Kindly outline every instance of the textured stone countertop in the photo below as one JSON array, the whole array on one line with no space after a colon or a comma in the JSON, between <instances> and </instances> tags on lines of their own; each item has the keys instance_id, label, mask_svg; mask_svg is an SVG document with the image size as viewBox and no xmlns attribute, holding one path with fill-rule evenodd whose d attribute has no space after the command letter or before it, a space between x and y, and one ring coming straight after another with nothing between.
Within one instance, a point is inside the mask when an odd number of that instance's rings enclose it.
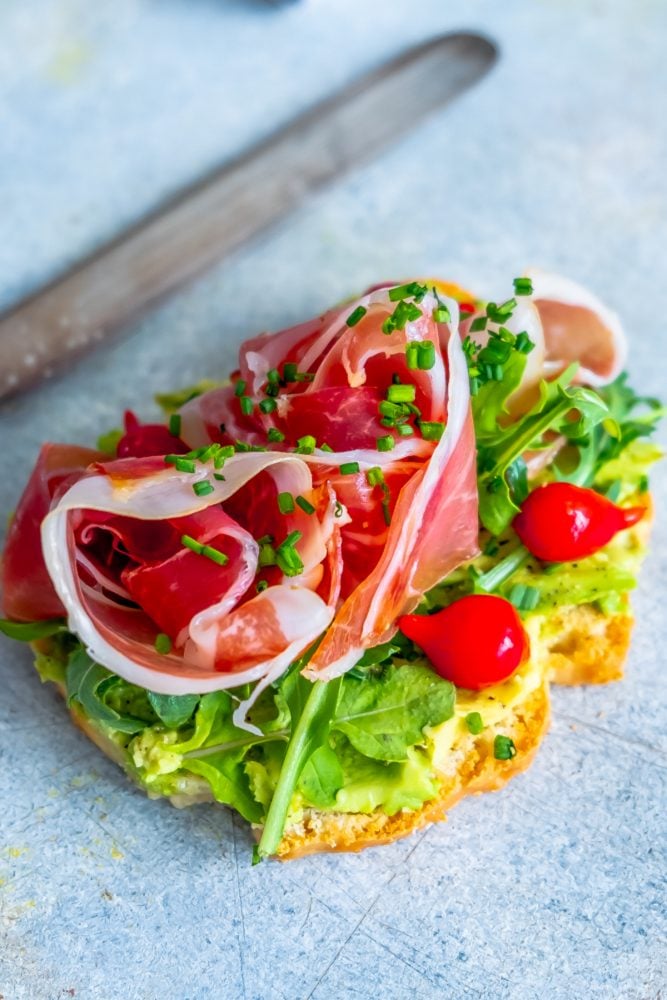
<instances>
[{"instance_id":1,"label":"textured stone countertop","mask_svg":"<svg viewBox=\"0 0 667 1000\"><path fill-rule=\"evenodd\" d=\"M12 509L42 439L93 441L129 405L150 416L152 392L228 369L240 339L257 330L287 325L382 277L429 273L457 278L495 297L528 262L563 271L588 283L622 315L631 338L631 376L650 393L665 393L667 254L665 7L663 0L505 0L410 0L309 0L282 8L248 0L4 0L0 7L0 303L7 305L138 216L165 195L327 93L410 43L454 27L480 28L501 43L501 62L485 81L378 160L304 206L300 212L144 319L125 339L80 363L58 381L0 407L4 460L0 491L1 519ZM664 528L665 472L654 477L658 513L654 542L635 601L639 621L624 682L605 688L554 691L552 728L532 768L500 793L463 802L444 824L387 848L250 868L250 835L226 810L206 806L178 812L133 790L121 773L69 725L53 691L38 684L26 649L0 642L0 995L6 1000L186 1000L479 997L518 1000L655 1000L667 987L665 884L667 741L664 655L667 536Z\"/></svg>"}]
</instances>

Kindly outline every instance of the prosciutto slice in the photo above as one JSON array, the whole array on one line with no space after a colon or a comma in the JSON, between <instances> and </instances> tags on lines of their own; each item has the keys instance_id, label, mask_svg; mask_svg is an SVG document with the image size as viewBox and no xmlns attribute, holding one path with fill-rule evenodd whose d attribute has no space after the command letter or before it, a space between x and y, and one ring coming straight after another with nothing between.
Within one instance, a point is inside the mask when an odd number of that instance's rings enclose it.
<instances>
[{"instance_id":1,"label":"prosciutto slice","mask_svg":"<svg viewBox=\"0 0 667 1000\"><path fill-rule=\"evenodd\" d=\"M343 673L356 662L365 649L388 639L395 632L397 616L413 609L425 591L477 551L477 497L474 442L466 364L458 332L458 306L455 300L441 296L451 315L451 324L439 324L432 318L439 301L430 292L419 301L418 315L388 335L382 327L396 307L387 287L375 289L326 320L303 325L293 337L280 334L298 362L300 380L283 384L274 409L264 414L257 406L241 420L237 394L232 387L191 400L183 410L182 436L193 447L226 440L224 431L233 426L234 435L254 447L274 429L281 439L271 446L288 451L309 437L317 446L302 458L311 467L314 484L329 484L345 507L349 521L341 526L342 572L342 603L308 669L308 676L327 678ZM414 386L415 419L406 437L382 421L380 406L394 383ZM241 347L240 373L252 372L252 387L261 400L271 367L283 370L274 353L260 361L262 342L255 340ZM410 344L432 344L432 365L424 368L408 368L406 350ZM419 421L446 427L439 441L429 440L419 432ZM369 483L370 472L379 469L382 474L380 486ZM346 320L356 310L364 313L351 327ZM388 450L377 450L379 438L389 439Z\"/></svg>"},{"instance_id":2,"label":"prosciutto slice","mask_svg":"<svg viewBox=\"0 0 667 1000\"><path fill-rule=\"evenodd\" d=\"M253 699L324 631L333 618L340 588L340 522L332 489L315 487L309 467L299 456L265 453L238 454L225 462L224 480L214 479L214 465L199 463L195 480L206 478L213 488L205 497L194 494L192 475L167 467L161 458L126 459L93 466L57 500L41 524L41 542L46 567L71 630L77 634L95 660L131 682L161 694L199 693L256 682ZM299 531L298 551L303 567L297 575L285 576L275 566L265 589L258 593L259 554L258 531L270 522L277 543L292 532ZM242 505L243 516L225 510L243 490L251 492L260 479L267 505L261 526L253 505ZM290 515L281 515L275 498L284 488L310 499L312 514L297 509ZM224 566L182 544L185 535L225 556ZM163 655L154 649L157 631L168 633L173 643L172 652ZM241 725L249 702L238 709L236 719Z\"/></svg>"}]
</instances>

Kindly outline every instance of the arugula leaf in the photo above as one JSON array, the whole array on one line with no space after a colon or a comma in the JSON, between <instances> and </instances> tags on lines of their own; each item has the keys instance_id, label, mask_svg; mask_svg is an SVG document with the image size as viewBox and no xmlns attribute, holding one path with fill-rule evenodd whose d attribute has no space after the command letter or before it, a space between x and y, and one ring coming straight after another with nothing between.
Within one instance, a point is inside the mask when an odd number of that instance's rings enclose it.
<instances>
[{"instance_id":1,"label":"arugula leaf","mask_svg":"<svg viewBox=\"0 0 667 1000\"><path fill-rule=\"evenodd\" d=\"M329 746L325 744L317 748L306 762L299 780L299 789L311 804L319 808L332 808L336 802L336 794L344 784L344 773L336 752Z\"/></svg>"},{"instance_id":2,"label":"arugula leaf","mask_svg":"<svg viewBox=\"0 0 667 1000\"><path fill-rule=\"evenodd\" d=\"M452 684L443 680L431 669L418 663L397 666L389 666L381 678L369 676L363 682L345 676L332 729L341 731L358 751L371 758L386 761L399 761L407 759L407 749L423 741L424 727L440 724L453 715L456 692Z\"/></svg>"},{"instance_id":3,"label":"arugula leaf","mask_svg":"<svg viewBox=\"0 0 667 1000\"><path fill-rule=\"evenodd\" d=\"M82 646L70 656L66 671L66 689L68 706L76 701L80 704L89 719L122 733L135 734L145 729L147 725L147 721L127 715L123 715L107 705L104 699L106 693L117 684L122 683L121 679L92 660Z\"/></svg>"},{"instance_id":4,"label":"arugula leaf","mask_svg":"<svg viewBox=\"0 0 667 1000\"><path fill-rule=\"evenodd\" d=\"M266 857L275 854L282 838L287 816L294 791L306 761L317 747L324 744L329 732L330 721L334 714L340 691L341 677L326 683L320 680L311 685L307 699L303 704L302 691L295 685L288 700L291 711L301 709L298 719L292 714L292 734L267 815L262 835L258 847L258 857Z\"/></svg>"},{"instance_id":5,"label":"arugula leaf","mask_svg":"<svg viewBox=\"0 0 667 1000\"><path fill-rule=\"evenodd\" d=\"M148 691L147 695L150 703L157 716L167 727L176 729L189 721L200 700L201 695L165 695Z\"/></svg>"},{"instance_id":6,"label":"arugula leaf","mask_svg":"<svg viewBox=\"0 0 667 1000\"><path fill-rule=\"evenodd\" d=\"M0 619L0 632L13 639L20 641L30 642L67 632L67 627L64 621L60 619L54 619L25 623L12 621L8 619Z\"/></svg>"},{"instance_id":7,"label":"arugula leaf","mask_svg":"<svg viewBox=\"0 0 667 1000\"><path fill-rule=\"evenodd\" d=\"M263 809L251 792L248 778L242 763L246 749L240 749L235 753L225 751L208 756L204 759L188 758L183 760L181 766L186 770L205 778L209 784L217 801L230 806L238 811L247 821L255 823L261 821L263 814Z\"/></svg>"},{"instance_id":8,"label":"arugula leaf","mask_svg":"<svg viewBox=\"0 0 667 1000\"><path fill-rule=\"evenodd\" d=\"M477 435L491 435L498 429L500 418L508 413L507 400L520 384L527 361L527 356L519 352L512 352L503 366L503 374L502 379L495 381L489 381L482 385L471 398L473 418Z\"/></svg>"},{"instance_id":9,"label":"arugula leaf","mask_svg":"<svg viewBox=\"0 0 667 1000\"><path fill-rule=\"evenodd\" d=\"M615 461L637 440L651 435L667 411L656 398L637 395L627 383L627 373L623 373L613 382L597 391L608 408L608 418L590 429L577 440L556 460L555 467L557 479L583 486L591 486L601 482L609 482L609 477L605 477L602 471L607 464Z\"/></svg>"},{"instance_id":10,"label":"arugula leaf","mask_svg":"<svg viewBox=\"0 0 667 1000\"><path fill-rule=\"evenodd\" d=\"M481 522L493 535L501 534L520 510L513 497L507 473L510 467L527 449L544 447L543 436L548 430L575 439L583 437L610 415L607 406L598 394L588 389L569 385L577 366L571 366L552 382L541 381L540 386L540 398L533 408L519 420L493 434L478 436L478 479ZM571 420L572 410L579 413L578 419Z\"/></svg>"}]
</instances>

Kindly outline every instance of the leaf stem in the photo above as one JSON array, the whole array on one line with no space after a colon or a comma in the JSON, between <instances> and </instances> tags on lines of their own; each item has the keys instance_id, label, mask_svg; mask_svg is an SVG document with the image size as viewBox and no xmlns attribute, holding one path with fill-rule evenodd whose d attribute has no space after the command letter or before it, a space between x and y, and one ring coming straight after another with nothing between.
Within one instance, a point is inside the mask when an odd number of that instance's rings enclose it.
<instances>
[{"instance_id":1,"label":"leaf stem","mask_svg":"<svg viewBox=\"0 0 667 1000\"><path fill-rule=\"evenodd\" d=\"M282 838L289 808L296 784L311 749L311 729L316 721L318 715L325 705L329 694L327 682L315 681L292 735L271 802L258 848L259 857L267 857L275 854Z\"/></svg>"}]
</instances>

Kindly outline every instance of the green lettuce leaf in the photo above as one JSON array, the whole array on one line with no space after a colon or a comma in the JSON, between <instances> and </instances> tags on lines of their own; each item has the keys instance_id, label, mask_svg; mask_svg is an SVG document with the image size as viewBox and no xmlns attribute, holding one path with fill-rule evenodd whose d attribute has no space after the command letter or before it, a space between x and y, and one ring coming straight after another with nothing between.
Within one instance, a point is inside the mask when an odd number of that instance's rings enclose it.
<instances>
[{"instance_id":1,"label":"green lettuce leaf","mask_svg":"<svg viewBox=\"0 0 667 1000\"><path fill-rule=\"evenodd\" d=\"M105 696L114 686L123 683L120 678L105 669L91 659L82 646L70 656L66 671L66 688L68 705L78 702L90 720L121 733L134 734L143 730L147 724L145 720L121 714L106 703Z\"/></svg>"},{"instance_id":2,"label":"green lettuce leaf","mask_svg":"<svg viewBox=\"0 0 667 1000\"><path fill-rule=\"evenodd\" d=\"M342 766L334 749L327 745L322 745L315 750L305 764L298 783L298 788L308 803L317 808L332 808L336 802L336 795L344 783L344 776Z\"/></svg>"},{"instance_id":3,"label":"green lettuce leaf","mask_svg":"<svg viewBox=\"0 0 667 1000\"><path fill-rule=\"evenodd\" d=\"M157 716L169 728L179 728L190 720L200 700L200 695L166 695L148 692L147 696L150 703Z\"/></svg>"},{"instance_id":4,"label":"green lettuce leaf","mask_svg":"<svg viewBox=\"0 0 667 1000\"><path fill-rule=\"evenodd\" d=\"M407 759L409 748L423 741L423 728L444 722L454 714L455 690L452 684L443 680L430 668L418 663L387 667L381 677L370 676L362 681L345 676L332 729L342 732L359 752L368 757L384 761L399 761Z\"/></svg>"},{"instance_id":5,"label":"green lettuce leaf","mask_svg":"<svg viewBox=\"0 0 667 1000\"><path fill-rule=\"evenodd\" d=\"M0 619L0 632L11 638L19 641L30 642L50 637L58 634L67 632L67 627L64 621L60 619L54 619L24 623L12 621L8 619Z\"/></svg>"}]
</instances>

